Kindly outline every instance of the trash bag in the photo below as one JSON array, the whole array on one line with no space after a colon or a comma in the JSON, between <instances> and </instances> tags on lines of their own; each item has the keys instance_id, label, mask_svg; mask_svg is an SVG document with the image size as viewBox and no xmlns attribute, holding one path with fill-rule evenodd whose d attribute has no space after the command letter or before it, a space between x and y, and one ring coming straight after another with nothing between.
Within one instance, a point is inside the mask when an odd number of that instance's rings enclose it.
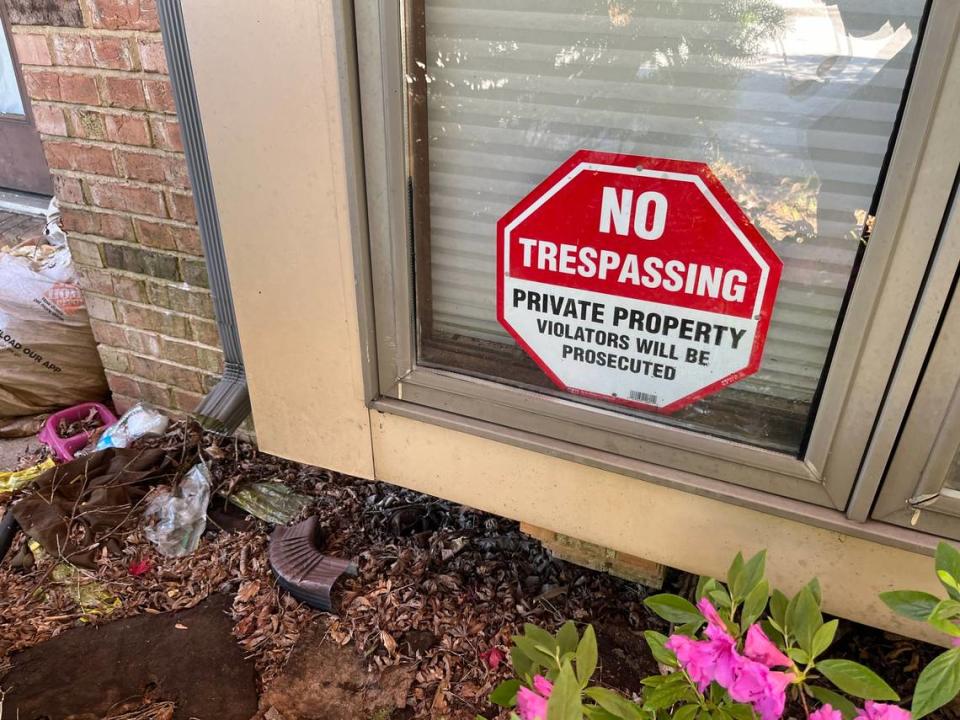
<instances>
[{"instance_id":1,"label":"trash bag","mask_svg":"<svg viewBox=\"0 0 960 720\"><path fill-rule=\"evenodd\" d=\"M179 557L191 554L198 547L201 536L206 526L206 514L211 492L211 479L209 469L203 463L199 463L186 473L175 492L164 491L151 500L144 514L145 523L144 534L163 556Z\"/></svg>"},{"instance_id":2,"label":"trash bag","mask_svg":"<svg viewBox=\"0 0 960 720\"><path fill-rule=\"evenodd\" d=\"M48 458L41 462L32 466L16 471L8 471L0 472L0 494L5 493L12 493L25 487L37 478L44 472L55 466L54 459Z\"/></svg>"},{"instance_id":3,"label":"trash bag","mask_svg":"<svg viewBox=\"0 0 960 720\"><path fill-rule=\"evenodd\" d=\"M0 247L0 417L14 417L35 414L106 396L107 385L65 236L56 223L59 212L52 200L45 237L13 248Z\"/></svg>"},{"instance_id":4,"label":"trash bag","mask_svg":"<svg viewBox=\"0 0 960 720\"><path fill-rule=\"evenodd\" d=\"M148 434L161 435L165 432L169 423L169 418L165 415L146 403L138 403L121 416L117 422L106 429L96 445L96 450L101 450L112 447L125 448L135 440Z\"/></svg>"},{"instance_id":5,"label":"trash bag","mask_svg":"<svg viewBox=\"0 0 960 720\"><path fill-rule=\"evenodd\" d=\"M137 525L139 505L148 493L150 483L171 482L176 473L172 461L163 450L108 449L52 468L42 473L26 491L24 497L11 506L11 512L27 536L39 542L44 549L56 558L80 567L92 568L96 565L95 559L103 547L113 554L120 554L122 536Z\"/></svg>"}]
</instances>

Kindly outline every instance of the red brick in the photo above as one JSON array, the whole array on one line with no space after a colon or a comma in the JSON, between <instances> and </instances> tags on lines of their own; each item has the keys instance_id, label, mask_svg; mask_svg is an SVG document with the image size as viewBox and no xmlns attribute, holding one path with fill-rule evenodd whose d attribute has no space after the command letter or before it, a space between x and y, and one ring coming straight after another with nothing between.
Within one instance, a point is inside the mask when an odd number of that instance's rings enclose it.
<instances>
[{"instance_id":1,"label":"red brick","mask_svg":"<svg viewBox=\"0 0 960 720\"><path fill-rule=\"evenodd\" d=\"M137 382L140 388L140 392L139 397L141 401L145 401L153 405L162 408L170 407L170 388L164 385L151 382L144 380L138 378Z\"/></svg>"},{"instance_id":2,"label":"red brick","mask_svg":"<svg viewBox=\"0 0 960 720\"><path fill-rule=\"evenodd\" d=\"M124 171L124 177L145 182L163 183L167 178L166 160L165 156L147 153L127 151L121 151L120 155Z\"/></svg>"},{"instance_id":3,"label":"red brick","mask_svg":"<svg viewBox=\"0 0 960 720\"><path fill-rule=\"evenodd\" d=\"M112 392L111 397L111 402L117 415L122 415L141 401L138 390L136 397L124 395L118 392Z\"/></svg>"},{"instance_id":4,"label":"red brick","mask_svg":"<svg viewBox=\"0 0 960 720\"><path fill-rule=\"evenodd\" d=\"M95 340L100 343L117 347L124 347L126 342L125 332L123 328L117 324L96 319L91 319L90 324L93 334Z\"/></svg>"},{"instance_id":5,"label":"red brick","mask_svg":"<svg viewBox=\"0 0 960 720\"><path fill-rule=\"evenodd\" d=\"M126 38L104 37L91 38L90 42L96 67L101 68L119 70L132 70L134 66L133 54L130 44Z\"/></svg>"},{"instance_id":6,"label":"red brick","mask_svg":"<svg viewBox=\"0 0 960 720\"><path fill-rule=\"evenodd\" d=\"M134 187L118 182L98 182L89 182L91 198L94 205L105 208L161 217L165 216L163 196L161 192L152 188Z\"/></svg>"},{"instance_id":7,"label":"red brick","mask_svg":"<svg viewBox=\"0 0 960 720\"><path fill-rule=\"evenodd\" d=\"M182 389L199 393L203 388L201 375L197 370L160 362L156 360L137 356L130 356L130 364L132 374L157 382L167 384Z\"/></svg>"},{"instance_id":8,"label":"red brick","mask_svg":"<svg viewBox=\"0 0 960 720\"><path fill-rule=\"evenodd\" d=\"M190 335L191 339L204 344L212 346L220 346L219 332L216 323L198 318L190 318Z\"/></svg>"},{"instance_id":9,"label":"red brick","mask_svg":"<svg viewBox=\"0 0 960 720\"><path fill-rule=\"evenodd\" d=\"M82 265L77 265L76 270L81 289L106 295L113 295L113 278L110 273L99 268L90 267Z\"/></svg>"},{"instance_id":10,"label":"red brick","mask_svg":"<svg viewBox=\"0 0 960 720\"><path fill-rule=\"evenodd\" d=\"M88 209L64 208L62 212L62 223L65 231L100 236L111 239L123 240L132 242L135 238L131 219L125 216L108 213L96 212Z\"/></svg>"},{"instance_id":11,"label":"red brick","mask_svg":"<svg viewBox=\"0 0 960 720\"><path fill-rule=\"evenodd\" d=\"M110 106L136 110L146 109L147 103L144 94L144 86L140 79L133 77L108 76L103 78L105 94L105 103Z\"/></svg>"},{"instance_id":12,"label":"red brick","mask_svg":"<svg viewBox=\"0 0 960 720\"><path fill-rule=\"evenodd\" d=\"M102 147L78 144L73 142L48 142L43 144L49 167L53 169L62 169L86 172L95 174L112 176L116 175L116 169L112 152Z\"/></svg>"},{"instance_id":13,"label":"red brick","mask_svg":"<svg viewBox=\"0 0 960 720\"><path fill-rule=\"evenodd\" d=\"M153 141L154 147L161 149L182 152L183 148L179 122L173 119L150 117L150 124L153 135Z\"/></svg>"},{"instance_id":14,"label":"red brick","mask_svg":"<svg viewBox=\"0 0 960 720\"><path fill-rule=\"evenodd\" d=\"M147 298L146 283L141 279L136 278L123 275L115 275L113 278L113 295L118 298L135 302L146 302Z\"/></svg>"},{"instance_id":15,"label":"red brick","mask_svg":"<svg viewBox=\"0 0 960 720\"><path fill-rule=\"evenodd\" d=\"M123 114L119 115L110 114L105 116L106 124L106 136L108 140L124 144L143 146L149 146L151 142L151 136L147 120L144 116Z\"/></svg>"},{"instance_id":16,"label":"red brick","mask_svg":"<svg viewBox=\"0 0 960 720\"><path fill-rule=\"evenodd\" d=\"M106 376L111 392L132 397L138 397L140 394L140 389L137 383L134 379L107 371Z\"/></svg>"},{"instance_id":17,"label":"red brick","mask_svg":"<svg viewBox=\"0 0 960 720\"><path fill-rule=\"evenodd\" d=\"M36 126L40 133L51 135L67 136L67 128L65 118L61 108L54 106L34 104L33 109L33 113Z\"/></svg>"},{"instance_id":18,"label":"red brick","mask_svg":"<svg viewBox=\"0 0 960 720\"><path fill-rule=\"evenodd\" d=\"M83 204L84 198L81 184L79 180L75 178L66 177L57 174L53 174L53 179L56 196L62 201L77 204Z\"/></svg>"},{"instance_id":19,"label":"red brick","mask_svg":"<svg viewBox=\"0 0 960 720\"><path fill-rule=\"evenodd\" d=\"M174 387L171 390L172 394L173 406L176 409L187 413L191 413L195 412L203 398L203 395L191 392Z\"/></svg>"},{"instance_id":20,"label":"red brick","mask_svg":"<svg viewBox=\"0 0 960 720\"><path fill-rule=\"evenodd\" d=\"M41 34L25 34L15 33L13 37L14 48L17 60L23 65L38 65L49 66L53 64L52 58L46 36Z\"/></svg>"},{"instance_id":21,"label":"red brick","mask_svg":"<svg viewBox=\"0 0 960 720\"><path fill-rule=\"evenodd\" d=\"M160 355L161 349L161 343L160 336L153 333L144 332L138 329L128 327L124 329L126 340L124 347L128 347L137 353L150 355L156 357Z\"/></svg>"},{"instance_id":22,"label":"red brick","mask_svg":"<svg viewBox=\"0 0 960 720\"><path fill-rule=\"evenodd\" d=\"M80 67L94 67L94 60L89 38L75 34L59 34L53 36L53 57L57 65Z\"/></svg>"},{"instance_id":23,"label":"red brick","mask_svg":"<svg viewBox=\"0 0 960 720\"><path fill-rule=\"evenodd\" d=\"M94 27L118 30L160 31L156 7L153 0L92 0L92 19Z\"/></svg>"},{"instance_id":24,"label":"red brick","mask_svg":"<svg viewBox=\"0 0 960 720\"><path fill-rule=\"evenodd\" d=\"M202 255L199 233L196 227L185 227L168 223L155 222L138 218L133 221L137 236L140 243L148 247L167 250L174 250L199 256Z\"/></svg>"},{"instance_id":25,"label":"red brick","mask_svg":"<svg viewBox=\"0 0 960 720\"><path fill-rule=\"evenodd\" d=\"M79 108L68 108L64 110L69 122L69 133L71 137L75 137L92 140L107 140L106 117L102 112Z\"/></svg>"},{"instance_id":26,"label":"red brick","mask_svg":"<svg viewBox=\"0 0 960 720\"><path fill-rule=\"evenodd\" d=\"M139 52L142 70L146 72L168 74L168 68L166 63L166 59L162 42L158 40L152 40L140 39L138 42Z\"/></svg>"},{"instance_id":27,"label":"red brick","mask_svg":"<svg viewBox=\"0 0 960 720\"><path fill-rule=\"evenodd\" d=\"M166 194L169 214L172 219L190 223L196 223L196 211L191 193L181 193L168 191Z\"/></svg>"},{"instance_id":28,"label":"red brick","mask_svg":"<svg viewBox=\"0 0 960 720\"><path fill-rule=\"evenodd\" d=\"M92 37L75 34L59 34L53 36L54 61L58 65L80 67L93 67L118 70L131 70L135 67L130 42L126 38L108 37Z\"/></svg>"},{"instance_id":29,"label":"red brick","mask_svg":"<svg viewBox=\"0 0 960 720\"><path fill-rule=\"evenodd\" d=\"M40 71L24 69L23 76L27 94L31 99L40 100L61 100L61 95L59 78L56 73L48 71Z\"/></svg>"},{"instance_id":30,"label":"red brick","mask_svg":"<svg viewBox=\"0 0 960 720\"><path fill-rule=\"evenodd\" d=\"M99 92L94 78L86 75L61 74L59 78L60 92L60 99L65 102L90 105L98 105L100 101Z\"/></svg>"},{"instance_id":31,"label":"red brick","mask_svg":"<svg viewBox=\"0 0 960 720\"><path fill-rule=\"evenodd\" d=\"M143 80L143 87L146 94L146 101L149 109L158 112L175 113L175 106L172 91L172 87L169 81L165 79L155 79L153 80Z\"/></svg>"},{"instance_id":32,"label":"red brick","mask_svg":"<svg viewBox=\"0 0 960 720\"><path fill-rule=\"evenodd\" d=\"M187 338L189 332L186 317L177 314L149 307L122 302L118 302L117 307L121 320L125 324L140 328L178 337Z\"/></svg>"}]
</instances>

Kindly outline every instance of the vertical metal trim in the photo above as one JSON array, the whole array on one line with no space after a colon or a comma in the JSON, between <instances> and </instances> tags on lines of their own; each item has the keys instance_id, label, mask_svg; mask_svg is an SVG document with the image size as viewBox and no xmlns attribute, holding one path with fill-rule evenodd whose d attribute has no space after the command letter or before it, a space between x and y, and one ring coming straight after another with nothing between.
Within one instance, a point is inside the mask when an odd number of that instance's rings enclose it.
<instances>
[{"instance_id":1,"label":"vertical metal trim","mask_svg":"<svg viewBox=\"0 0 960 720\"><path fill-rule=\"evenodd\" d=\"M224 353L225 367L221 380L204 399L196 411L201 424L212 430L229 433L236 429L250 413L251 409L221 231L190 58L180 0L157 0L160 26L194 199L196 206L200 237L209 277L215 316Z\"/></svg>"},{"instance_id":2,"label":"vertical metal trim","mask_svg":"<svg viewBox=\"0 0 960 720\"><path fill-rule=\"evenodd\" d=\"M338 82L342 112L341 121L349 212L359 335L362 365L361 370L364 398L368 406L379 396L379 380L375 313L367 204L367 195L363 141L355 12L353 0L338 0L333 11L336 42Z\"/></svg>"}]
</instances>

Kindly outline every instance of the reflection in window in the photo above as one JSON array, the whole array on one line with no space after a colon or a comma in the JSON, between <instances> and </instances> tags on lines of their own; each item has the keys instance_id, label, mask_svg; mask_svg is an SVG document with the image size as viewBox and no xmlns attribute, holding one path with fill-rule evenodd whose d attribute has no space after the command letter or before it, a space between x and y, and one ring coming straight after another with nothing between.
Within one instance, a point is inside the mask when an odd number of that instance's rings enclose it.
<instances>
[{"instance_id":1,"label":"reflection in window","mask_svg":"<svg viewBox=\"0 0 960 720\"><path fill-rule=\"evenodd\" d=\"M799 447L859 251L862 226L871 207L903 94L924 8L923 0L552 0L409 0L406 73L416 242L421 361L553 391L552 386L497 323L495 308L495 226L497 219L578 148L708 162L784 261L784 273L760 372L680 412L675 419L686 425L793 452Z\"/></svg>"}]
</instances>

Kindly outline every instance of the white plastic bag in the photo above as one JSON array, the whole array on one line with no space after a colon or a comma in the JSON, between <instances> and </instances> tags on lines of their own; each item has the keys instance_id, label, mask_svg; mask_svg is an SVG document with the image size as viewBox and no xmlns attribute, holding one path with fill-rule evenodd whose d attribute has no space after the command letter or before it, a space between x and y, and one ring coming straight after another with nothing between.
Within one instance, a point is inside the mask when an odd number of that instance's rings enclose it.
<instances>
[{"instance_id":1,"label":"white plastic bag","mask_svg":"<svg viewBox=\"0 0 960 720\"><path fill-rule=\"evenodd\" d=\"M102 398L107 393L107 387L84 301L76 281L76 274L63 232L55 222L60 212L52 200L43 237L27 245L0 248L0 417L15 417L35 414Z\"/></svg>"},{"instance_id":2,"label":"white plastic bag","mask_svg":"<svg viewBox=\"0 0 960 720\"><path fill-rule=\"evenodd\" d=\"M144 403L139 403L127 410L116 423L105 430L96 445L97 451L112 447L119 448L127 448L132 441L149 434L162 435L166 430L169 423L169 418L148 404Z\"/></svg>"},{"instance_id":3,"label":"white plastic bag","mask_svg":"<svg viewBox=\"0 0 960 720\"><path fill-rule=\"evenodd\" d=\"M195 551L206 526L206 514L211 492L211 477L206 465L199 463L188 471L175 492L167 491L153 498L146 509L144 516L145 521L144 534L163 556L180 557L188 555Z\"/></svg>"}]
</instances>

